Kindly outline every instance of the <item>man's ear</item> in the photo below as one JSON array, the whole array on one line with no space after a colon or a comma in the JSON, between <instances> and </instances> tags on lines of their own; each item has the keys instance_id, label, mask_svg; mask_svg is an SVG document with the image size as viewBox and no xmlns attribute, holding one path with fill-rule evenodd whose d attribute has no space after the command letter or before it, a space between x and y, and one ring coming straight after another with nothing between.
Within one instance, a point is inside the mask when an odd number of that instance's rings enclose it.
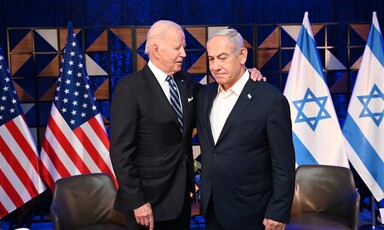
<instances>
[{"instance_id":1,"label":"man's ear","mask_svg":"<svg viewBox=\"0 0 384 230\"><path fill-rule=\"evenodd\" d=\"M152 54L156 57L160 56L159 55L159 49L160 49L158 45L155 43L154 42L151 46Z\"/></svg>"},{"instance_id":2,"label":"man's ear","mask_svg":"<svg viewBox=\"0 0 384 230\"><path fill-rule=\"evenodd\" d=\"M241 64L245 64L245 63L247 59L248 50L244 47L243 47L240 49L239 56Z\"/></svg>"}]
</instances>

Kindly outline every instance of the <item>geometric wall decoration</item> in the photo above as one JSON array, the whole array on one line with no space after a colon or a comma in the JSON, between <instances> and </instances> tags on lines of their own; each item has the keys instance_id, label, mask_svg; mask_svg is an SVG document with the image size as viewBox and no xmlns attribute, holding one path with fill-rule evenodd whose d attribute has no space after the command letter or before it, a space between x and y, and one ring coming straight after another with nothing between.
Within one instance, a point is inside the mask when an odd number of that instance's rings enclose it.
<instances>
[{"instance_id":1,"label":"geometric wall decoration","mask_svg":"<svg viewBox=\"0 0 384 230\"><path fill-rule=\"evenodd\" d=\"M110 30L125 43L128 47L132 48L132 29L130 28L111 28Z\"/></svg>"},{"instance_id":2,"label":"geometric wall decoration","mask_svg":"<svg viewBox=\"0 0 384 230\"><path fill-rule=\"evenodd\" d=\"M12 50L12 52L32 52L33 50L33 34L31 30L30 32L26 34Z\"/></svg>"},{"instance_id":3,"label":"geometric wall decoration","mask_svg":"<svg viewBox=\"0 0 384 230\"><path fill-rule=\"evenodd\" d=\"M34 28L7 28L7 35L9 43L7 51L9 66L16 90L30 126L39 145L44 134L57 84L63 49L66 41L67 33L67 28ZM194 76L196 81L205 84L215 81L209 72L208 59L205 49L207 39L214 33L223 28L236 28L243 34L244 44L248 51L249 58L248 67L257 67L268 80L283 92L289 70L294 49L301 24L253 24L251 25L232 25L218 26L206 25L196 26L188 25L182 26L186 36L186 56L183 68ZM142 68L149 59L144 53L148 26L129 26L125 27L83 27L73 29L80 42L86 67L98 106L102 107L101 111L105 125L109 128L109 108L115 85L119 79ZM328 83L331 94L343 95L346 99L350 96L356 72L360 66L361 58L370 27L369 24L347 24L323 23L321 24L312 24L312 29L318 48L325 76L329 79ZM336 107L338 114L346 114L346 105ZM328 29L336 29L338 33L328 33ZM338 26L343 29L337 30Z\"/></svg>"},{"instance_id":4,"label":"geometric wall decoration","mask_svg":"<svg viewBox=\"0 0 384 230\"><path fill-rule=\"evenodd\" d=\"M35 31L43 38L47 41L47 43L51 45L56 51L58 50L58 46L57 31L56 29L36 29Z\"/></svg>"},{"instance_id":5,"label":"geometric wall decoration","mask_svg":"<svg viewBox=\"0 0 384 230\"><path fill-rule=\"evenodd\" d=\"M301 28L301 25L288 25L286 26L282 26L282 30L283 28L292 38L292 40L293 38L296 42Z\"/></svg>"},{"instance_id":6,"label":"geometric wall decoration","mask_svg":"<svg viewBox=\"0 0 384 230\"><path fill-rule=\"evenodd\" d=\"M259 46L259 48L278 48L279 46L279 29L277 26L273 31Z\"/></svg>"},{"instance_id":7,"label":"geometric wall decoration","mask_svg":"<svg viewBox=\"0 0 384 230\"><path fill-rule=\"evenodd\" d=\"M329 70L345 70L346 68L329 50L325 50L325 68Z\"/></svg>"},{"instance_id":8,"label":"geometric wall decoration","mask_svg":"<svg viewBox=\"0 0 384 230\"><path fill-rule=\"evenodd\" d=\"M96 39L86 50L89 51L107 51L108 49L107 32L105 29Z\"/></svg>"},{"instance_id":9,"label":"geometric wall decoration","mask_svg":"<svg viewBox=\"0 0 384 230\"><path fill-rule=\"evenodd\" d=\"M353 30L358 34L360 35L363 40L364 38L364 41L367 41L370 27L370 24L352 24L350 25Z\"/></svg>"},{"instance_id":10,"label":"geometric wall decoration","mask_svg":"<svg viewBox=\"0 0 384 230\"><path fill-rule=\"evenodd\" d=\"M89 76L99 75L100 76L104 76L108 75L106 71L99 66L99 64L94 61L91 57L86 54L85 59L85 63L87 72Z\"/></svg>"}]
</instances>

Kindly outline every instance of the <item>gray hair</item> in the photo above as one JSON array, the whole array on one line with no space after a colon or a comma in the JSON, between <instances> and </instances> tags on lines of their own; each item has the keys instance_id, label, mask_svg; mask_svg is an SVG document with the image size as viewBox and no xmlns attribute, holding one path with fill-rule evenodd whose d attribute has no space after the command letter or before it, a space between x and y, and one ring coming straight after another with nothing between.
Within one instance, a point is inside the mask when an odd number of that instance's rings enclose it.
<instances>
[{"instance_id":1,"label":"gray hair","mask_svg":"<svg viewBox=\"0 0 384 230\"><path fill-rule=\"evenodd\" d=\"M224 29L222 30L221 30L216 33L209 38L206 44L207 46L211 39L217 36L224 36L228 38L229 40L233 45L234 52L239 52L240 50L240 49L244 47L244 43L242 35L236 30L234 29Z\"/></svg>"},{"instance_id":2,"label":"gray hair","mask_svg":"<svg viewBox=\"0 0 384 230\"><path fill-rule=\"evenodd\" d=\"M182 30L181 26L172 21L166 20L159 20L152 25L147 34L145 50L145 54L149 55L150 48L154 40L162 40L167 33L169 29L178 29Z\"/></svg>"}]
</instances>

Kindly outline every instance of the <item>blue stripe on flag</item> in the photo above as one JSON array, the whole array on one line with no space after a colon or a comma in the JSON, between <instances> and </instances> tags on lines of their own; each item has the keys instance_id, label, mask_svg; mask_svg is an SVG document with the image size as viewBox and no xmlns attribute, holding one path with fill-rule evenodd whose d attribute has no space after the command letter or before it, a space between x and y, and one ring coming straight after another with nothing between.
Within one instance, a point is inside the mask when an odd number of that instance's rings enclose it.
<instances>
[{"instance_id":1,"label":"blue stripe on flag","mask_svg":"<svg viewBox=\"0 0 384 230\"><path fill-rule=\"evenodd\" d=\"M296 162L298 165L309 164L319 164L309 151L300 140L296 135L294 132L292 132L296 158Z\"/></svg>"},{"instance_id":2,"label":"blue stripe on flag","mask_svg":"<svg viewBox=\"0 0 384 230\"><path fill-rule=\"evenodd\" d=\"M297 40L297 44L300 48L303 54L311 64L315 70L322 78L327 84L326 79L323 72L322 66L320 62L320 58L318 53L317 51L316 44L314 40L310 35L303 25L302 24L299 36Z\"/></svg>"},{"instance_id":3,"label":"blue stripe on flag","mask_svg":"<svg viewBox=\"0 0 384 230\"><path fill-rule=\"evenodd\" d=\"M343 129L344 134L349 143L360 158L366 168L382 189L384 189L384 175L382 172L383 167L384 169L384 164L382 160L364 135L361 130L352 118L348 112Z\"/></svg>"},{"instance_id":4,"label":"blue stripe on flag","mask_svg":"<svg viewBox=\"0 0 384 230\"><path fill-rule=\"evenodd\" d=\"M380 33L376 28L374 25L372 25L370 30L368 39L367 44L370 48L375 57L376 57L383 67L384 67L384 56L383 52L384 50L384 46L382 38Z\"/></svg>"}]
</instances>

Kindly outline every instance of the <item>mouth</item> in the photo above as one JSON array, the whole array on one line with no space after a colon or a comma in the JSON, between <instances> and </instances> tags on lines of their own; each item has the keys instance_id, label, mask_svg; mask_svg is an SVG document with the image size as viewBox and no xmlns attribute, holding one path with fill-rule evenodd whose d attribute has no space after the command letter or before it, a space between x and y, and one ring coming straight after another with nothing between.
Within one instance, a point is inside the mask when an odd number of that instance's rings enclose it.
<instances>
[{"instance_id":1,"label":"mouth","mask_svg":"<svg viewBox=\"0 0 384 230\"><path fill-rule=\"evenodd\" d=\"M226 76L225 75L224 73L223 73L214 73L215 77L221 78Z\"/></svg>"}]
</instances>

